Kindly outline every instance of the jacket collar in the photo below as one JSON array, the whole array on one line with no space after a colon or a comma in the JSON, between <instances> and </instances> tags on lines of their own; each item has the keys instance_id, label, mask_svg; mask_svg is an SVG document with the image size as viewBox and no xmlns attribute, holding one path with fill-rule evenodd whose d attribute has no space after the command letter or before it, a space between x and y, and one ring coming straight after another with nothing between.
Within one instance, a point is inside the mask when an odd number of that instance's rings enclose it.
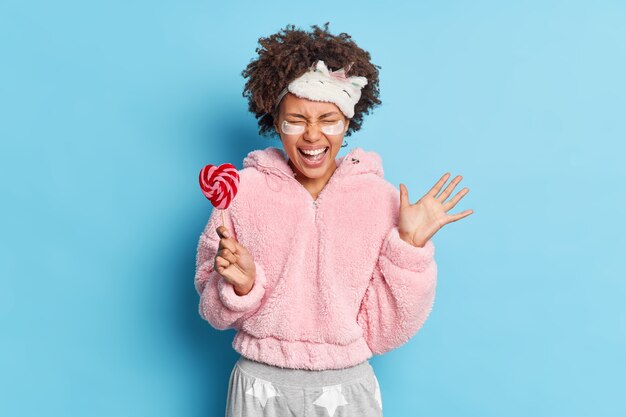
<instances>
[{"instance_id":1,"label":"jacket collar","mask_svg":"<svg viewBox=\"0 0 626 417\"><path fill-rule=\"evenodd\" d=\"M340 177L371 173L383 177L384 175L381 158L376 152L370 151L366 151L359 147L355 147L348 152L345 156L336 158L337 169L333 172L333 177ZM264 149L256 150L249 153L243 160L243 168L252 167L266 174L274 174L285 179L289 177L295 178L296 174L288 164L288 157L284 150L280 148L270 146Z\"/></svg>"}]
</instances>

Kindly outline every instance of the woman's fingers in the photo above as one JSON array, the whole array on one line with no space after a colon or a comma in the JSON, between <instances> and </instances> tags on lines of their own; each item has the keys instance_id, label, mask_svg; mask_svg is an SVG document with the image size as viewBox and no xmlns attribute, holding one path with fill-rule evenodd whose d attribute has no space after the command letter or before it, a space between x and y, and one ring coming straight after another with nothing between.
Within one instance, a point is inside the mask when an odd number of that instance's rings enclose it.
<instances>
[{"instance_id":1,"label":"woman's fingers","mask_svg":"<svg viewBox=\"0 0 626 417\"><path fill-rule=\"evenodd\" d=\"M448 221L448 223L457 221L473 213L473 210L469 209L460 213L452 215L450 215L447 217Z\"/></svg>"},{"instance_id":2,"label":"woman's fingers","mask_svg":"<svg viewBox=\"0 0 626 417\"><path fill-rule=\"evenodd\" d=\"M447 180L450 174L451 173L445 173L435 185L431 188L427 194L435 198Z\"/></svg>"},{"instance_id":3,"label":"woman's fingers","mask_svg":"<svg viewBox=\"0 0 626 417\"><path fill-rule=\"evenodd\" d=\"M237 259L237 255L236 255L228 249L222 249L217 252L218 257L219 256L220 256L226 260L231 263L236 263L238 258Z\"/></svg>"},{"instance_id":4,"label":"woman's fingers","mask_svg":"<svg viewBox=\"0 0 626 417\"><path fill-rule=\"evenodd\" d=\"M222 274L224 269L226 269L230 264L230 262L220 256L215 256L214 268L218 273Z\"/></svg>"},{"instance_id":5,"label":"woman's fingers","mask_svg":"<svg viewBox=\"0 0 626 417\"><path fill-rule=\"evenodd\" d=\"M443 203L448 197L456 186L461 180L463 176L457 175L452 181L445 189L442 194L437 197L438 200Z\"/></svg>"},{"instance_id":6,"label":"woman's fingers","mask_svg":"<svg viewBox=\"0 0 626 417\"><path fill-rule=\"evenodd\" d=\"M223 270L229 267L234 264L236 264L238 260L238 256L234 254L227 250L216 253L215 262L215 266L219 273L222 274ZM223 268L221 269L217 269L218 268Z\"/></svg>"},{"instance_id":7,"label":"woman's fingers","mask_svg":"<svg viewBox=\"0 0 626 417\"><path fill-rule=\"evenodd\" d=\"M404 184L400 182L400 207L406 207L410 205L408 190Z\"/></svg>"},{"instance_id":8,"label":"woman's fingers","mask_svg":"<svg viewBox=\"0 0 626 417\"><path fill-rule=\"evenodd\" d=\"M228 238L232 237L232 235L229 229L228 229L224 226L218 226L216 229L216 231L219 237L222 238Z\"/></svg>"},{"instance_id":9,"label":"woman's fingers","mask_svg":"<svg viewBox=\"0 0 626 417\"><path fill-rule=\"evenodd\" d=\"M446 212L454 207L462 197L464 197L469 191L470 190L466 187L461 190L451 199L447 202L443 204L444 210Z\"/></svg>"},{"instance_id":10,"label":"woman's fingers","mask_svg":"<svg viewBox=\"0 0 626 417\"><path fill-rule=\"evenodd\" d=\"M228 230L223 226L219 226L216 230L218 234L221 238L219 242L218 250L227 249L234 253L238 253L238 243L233 237L227 238L225 236L226 234L230 234Z\"/></svg>"}]
</instances>

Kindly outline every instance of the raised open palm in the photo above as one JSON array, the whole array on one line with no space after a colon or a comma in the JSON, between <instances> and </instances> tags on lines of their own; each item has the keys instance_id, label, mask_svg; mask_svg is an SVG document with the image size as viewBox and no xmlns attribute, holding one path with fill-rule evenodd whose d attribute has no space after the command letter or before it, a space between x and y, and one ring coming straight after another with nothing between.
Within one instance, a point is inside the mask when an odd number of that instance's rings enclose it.
<instances>
[{"instance_id":1,"label":"raised open palm","mask_svg":"<svg viewBox=\"0 0 626 417\"><path fill-rule=\"evenodd\" d=\"M423 197L414 204L410 204L408 190L404 184L400 183L400 208L398 229L401 238L414 246L421 247L440 229L445 225L465 217L473 213L471 209L455 214L447 214L469 190L466 186L448 201L445 201L450 195L456 186L461 180L462 176L458 175L445 189L439 196L438 194L451 174L446 173L441 178Z\"/></svg>"}]
</instances>

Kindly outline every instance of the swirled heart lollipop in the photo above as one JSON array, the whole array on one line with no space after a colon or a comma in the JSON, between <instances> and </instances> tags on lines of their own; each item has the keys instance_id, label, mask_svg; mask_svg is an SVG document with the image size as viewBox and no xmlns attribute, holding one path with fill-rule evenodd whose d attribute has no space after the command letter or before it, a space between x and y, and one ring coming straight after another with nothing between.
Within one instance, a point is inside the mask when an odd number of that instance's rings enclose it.
<instances>
[{"instance_id":1,"label":"swirled heart lollipop","mask_svg":"<svg viewBox=\"0 0 626 417\"><path fill-rule=\"evenodd\" d=\"M240 179L239 174L235 166L229 163L225 163L218 166L209 164L202 168L199 175L199 180L200 186L204 195L212 204L216 208L222 210L228 208L237 193ZM222 211L222 225L224 225L224 211Z\"/></svg>"}]
</instances>

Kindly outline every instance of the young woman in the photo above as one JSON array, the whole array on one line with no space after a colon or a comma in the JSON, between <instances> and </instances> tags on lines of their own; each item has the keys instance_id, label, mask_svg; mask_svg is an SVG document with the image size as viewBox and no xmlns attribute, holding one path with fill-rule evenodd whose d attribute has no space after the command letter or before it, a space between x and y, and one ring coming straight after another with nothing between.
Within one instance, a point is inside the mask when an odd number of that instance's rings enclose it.
<instances>
[{"instance_id":1,"label":"young woman","mask_svg":"<svg viewBox=\"0 0 626 417\"><path fill-rule=\"evenodd\" d=\"M238 193L226 213L223 227L219 211L214 209L198 243L195 284L200 296L199 314L217 329L237 329L232 347L241 355L230 376L226 416L382 416L382 401L378 381L368 359L403 345L422 327L433 306L437 276L432 236L446 224L470 215L471 209L455 215L447 214L469 190L465 188L446 201L462 177L458 176L442 191L449 176L447 172L419 201L411 205L406 187L401 183L400 190L384 179L381 158L377 153L354 147L342 159L337 157L346 136L360 129L364 115L381 102L378 98L378 72L369 55L346 34L330 35L327 22L323 29L314 25L311 33L289 26L268 38L259 38L258 58L248 64L242 75L248 79L244 91L263 135L279 135L283 148L268 147L250 152L244 160Z\"/></svg>"}]
</instances>

